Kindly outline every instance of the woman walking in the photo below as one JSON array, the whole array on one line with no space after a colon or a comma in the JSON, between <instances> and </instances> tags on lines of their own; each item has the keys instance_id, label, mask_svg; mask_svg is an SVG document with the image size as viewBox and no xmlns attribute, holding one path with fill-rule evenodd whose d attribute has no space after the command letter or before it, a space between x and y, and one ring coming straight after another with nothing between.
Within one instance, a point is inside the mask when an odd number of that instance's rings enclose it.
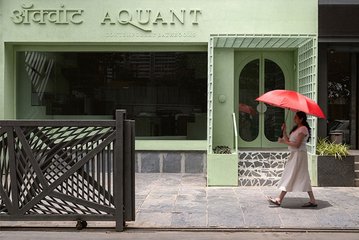
<instances>
[{"instance_id":1,"label":"woman walking","mask_svg":"<svg viewBox=\"0 0 359 240\"><path fill-rule=\"evenodd\" d=\"M303 112L297 112L294 119L296 126L291 130L289 138L286 131L286 127L285 123L281 128L283 132L283 138L278 138L278 142L288 145L288 148L291 152L281 178L276 187L282 191L278 197L274 199L268 197L269 202L280 206L283 199L287 192L307 192L311 201L301 206L304 207L318 207L311 187L311 183L308 170L307 154L306 143L310 135L310 128L307 122L307 115Z\"/></svg>"}]
</instances>

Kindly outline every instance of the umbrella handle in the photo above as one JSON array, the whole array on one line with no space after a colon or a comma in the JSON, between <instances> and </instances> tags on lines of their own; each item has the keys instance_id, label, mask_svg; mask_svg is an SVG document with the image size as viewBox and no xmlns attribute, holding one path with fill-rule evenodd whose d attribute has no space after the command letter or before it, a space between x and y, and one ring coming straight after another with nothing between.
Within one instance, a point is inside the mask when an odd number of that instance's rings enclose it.
<instances>
[{"instance_id":1,"label":"umbrella handle","mask_svg":"<svg viewBox=\"0 0 359 240\"><path fill-rule=\"evenodd\" d=\"M287 111L284 123L288 122L287 121L289 110L287 110ZM283 130L281 134L280 133L280 138L283 138Z\"/></svg>"},{"instance_id":2,"label":"umbrella handle","mask_svg":"<svg viewBox=\"0 0 359 240\"><path fill-rule=\"evenodd\" d=\"M289 111L288 109L286 115L285 120L285 124L287 121Z\"/></svg>"}]
</instances>

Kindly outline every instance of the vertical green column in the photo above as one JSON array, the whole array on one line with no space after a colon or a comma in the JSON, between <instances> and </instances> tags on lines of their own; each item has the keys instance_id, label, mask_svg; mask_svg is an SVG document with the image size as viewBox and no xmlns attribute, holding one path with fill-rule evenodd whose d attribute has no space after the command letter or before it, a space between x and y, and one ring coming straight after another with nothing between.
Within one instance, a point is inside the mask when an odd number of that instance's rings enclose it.
<instances>
[{"instance_id":1,"label":"vertical green column","mask_svg":"<svg viewBox=\"0 0 359 240\"><path fill-rule=\"evenodd\" d=\"M4 57L4 61L2 65L0 63L0 71L2 74L0 77L0 86L2 86L0 96L0 119L15 119L15 105L14 96L15 92L14 71L14 61L15 63L13 52L13 45L5 44L0 47L3 48L5 54Z\"/></svg>"},{"instance_id":2,"label":"vertical green column","mask_svg":"<svg viewBox=\"0 0 359 240\"><path fill-rule=\"evenodd\" d=\"M225 49L214 49L214 78L213 101L213 148L220 145L225 145L233 149L234 147L234 131L233 118L232 114L234 110L234 53L233 49Z\"/></svg>"}]
</instances>

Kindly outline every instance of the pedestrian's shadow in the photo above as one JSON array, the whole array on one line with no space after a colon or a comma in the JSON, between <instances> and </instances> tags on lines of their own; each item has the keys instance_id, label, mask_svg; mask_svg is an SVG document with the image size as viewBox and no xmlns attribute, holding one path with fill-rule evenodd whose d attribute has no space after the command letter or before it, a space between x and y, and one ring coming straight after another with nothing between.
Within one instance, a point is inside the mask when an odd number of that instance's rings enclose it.
<instances>
[{"instance_id":1,"label":"pedestrian's shadow","mask_svg":"<svg viewBox=\"0 0 359 240\"><path fill-rule=\"evenodd\" d=\"M317 210L323 209L326 208L334 206L327 201L325 201L318 199L316 199L317 205L319 206L315 207L303 207L301 206L309 201L309 199L307 198L287 197L286 196L283 200L283 201L280 206L278 206L274 204L269 203L269 207L273 208L278 207L288 209L301 209L306 210L304 209Z\"/></svg>"}]
</instances>

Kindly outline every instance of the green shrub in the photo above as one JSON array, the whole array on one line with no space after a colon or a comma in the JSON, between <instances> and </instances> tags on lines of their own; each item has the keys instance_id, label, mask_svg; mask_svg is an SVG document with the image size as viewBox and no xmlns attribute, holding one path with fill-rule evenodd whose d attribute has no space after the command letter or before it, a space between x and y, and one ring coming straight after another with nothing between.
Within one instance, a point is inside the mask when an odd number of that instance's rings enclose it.
<instances>
[{"instance_id":1,"label":"green shrub","mask_svg":"<svg viewBox=\"0 0 359 240\"><path fill-rule=\"evenodd\" d=\"M340 144L342 143L337 144L328 140L328 137L324 138L318 138L318 139L316 147L316 154L319 155L333 155L341 160L342 160L342 156L350 155L348 151L350 148L350 146L345 144Z\"/></svg>"},{"instance_id":2,"label":"green shrub","mask_svg":"<svg viewBox=\"0 0 359 240\"><path fill-rule=\"evenodd\" d=\"M231 151L229 147L227 146L218 146L214 149L213 149L215 154L231 154Z\"/></svg>"}]
</instances>

